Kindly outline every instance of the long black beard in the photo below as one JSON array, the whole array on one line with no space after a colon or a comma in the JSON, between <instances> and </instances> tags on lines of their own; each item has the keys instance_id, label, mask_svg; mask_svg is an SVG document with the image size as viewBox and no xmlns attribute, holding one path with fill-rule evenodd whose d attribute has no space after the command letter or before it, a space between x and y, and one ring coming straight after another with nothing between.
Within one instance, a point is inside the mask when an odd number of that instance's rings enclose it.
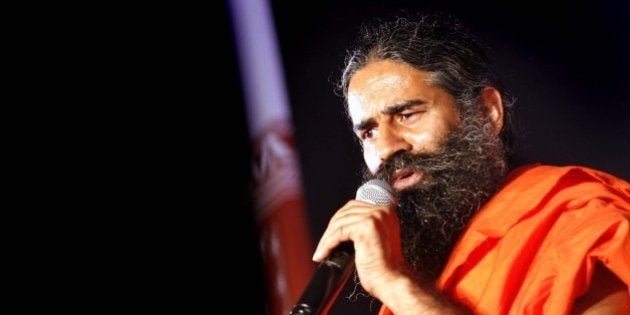
<instances>
[{"instance_id":1,"label":"long black beard","mask_svg":"<svg viewBox=\"0 0 630 315\"><path fill-rule=\"evenodd\" d=\"M507 164L500 139L495 135L492 126L484 116L470 112L463 113L460 127L452 131L438 152L434 154L410 154L406 152L399 152L385 162L375 176L367 174L367 178L378 178L388 181L395 170L402 168L414 168L424 173L421 182L414 186L398 192L398 215L400 220L402 248L405 260L420 280L433 282L439 277L456 242L472 217L489 199L498 189L507 170Z\"/></svg>"}]
</instances>

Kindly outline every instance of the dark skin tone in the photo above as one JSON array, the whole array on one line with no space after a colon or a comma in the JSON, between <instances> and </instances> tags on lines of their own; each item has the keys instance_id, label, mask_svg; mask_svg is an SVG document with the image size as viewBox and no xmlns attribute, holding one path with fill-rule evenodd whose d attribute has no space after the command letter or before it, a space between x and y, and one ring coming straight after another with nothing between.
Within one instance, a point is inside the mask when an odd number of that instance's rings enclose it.
<instances>
[{"instance_id":1,"label":"dark skin tone","mask_svg":"<svg viewBox=\"0 0 630 315\"><path fill-rule=\"evenodd\" d=\"M349 111L356 135L362 143L364 158L370 172L375 173L383 162L392 155L402 150L415 154L436 152L451 130L460 124L453 97L444 90L428 82L429 74L402 63L393 61L376 60L369 63L355 74L350 82L348 93ZM354 242L356 267L362 285L367 291L386 305L396 314L457 314L462 312L461 307L451 302L433 289L417 283L405 265L400 244L400 228L395 209L377 206L352 199L334 215L320 241L313 259L320 262L341 242L350 240ZM591 286L584 296L575 301L574 314L630 314L630 302L627 287L605 268L597 267ZM490 86L482 91L481 100L497 136L503 126L503 104L499 92ZM417 184L423 177L422 172L401 169L396 171L390 184L398 190Z\"/></svg>"}]
</instances>

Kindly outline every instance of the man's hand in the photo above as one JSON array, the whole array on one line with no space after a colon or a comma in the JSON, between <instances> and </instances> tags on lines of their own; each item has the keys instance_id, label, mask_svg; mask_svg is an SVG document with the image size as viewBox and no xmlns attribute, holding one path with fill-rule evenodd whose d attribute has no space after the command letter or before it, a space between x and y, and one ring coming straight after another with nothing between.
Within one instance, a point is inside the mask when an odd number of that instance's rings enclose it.
<instances>
[{"instance_id":1,"label":"man's hand","mask_svg":"<svg viewBox=\"0 0 630 315\"><path fill-rule=\"evenodd\" d=\"M386 286L397 271L404 267L404 261L402 256L399 225L395 210L391 207L376 205L354 200L349 202L335 214L331 220L318 245L313 258L317 262L321 261L330 254L333 248L343 241L353 241L355 249L355 263L362 285L368 292L373 293Z\"/></svg>"},{"instance_id":2,"label":"man's hand","mask_svg":"<svg viewBox=\"0 0 630 315\"><path fill-rule=\"evenodd\" d=\"M373 296L377 298L396 314L433 314L457 313L460 309L438 293L431 287L426 287L415 281L416 277L409 272L402 256L399 221L394 208L352 200L339 210L332 218L317 247L313 260L320 262L327 257L336 246L345 241L353 241L355 250L355 264L362 286Z\"/></svg>"}]
</instances>

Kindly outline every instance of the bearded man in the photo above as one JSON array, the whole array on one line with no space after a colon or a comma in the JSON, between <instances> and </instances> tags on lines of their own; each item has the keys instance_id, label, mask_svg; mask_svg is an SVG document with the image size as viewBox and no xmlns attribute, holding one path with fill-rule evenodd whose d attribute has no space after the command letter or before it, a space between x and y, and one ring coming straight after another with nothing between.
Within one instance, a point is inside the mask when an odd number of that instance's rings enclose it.
<instances>
[{"instance_id":1,"label":"bearded man","mask_svg":"<svg viewBox=\"0 0 630 315\"><path fill-rule=\"evenodd\" d=\"M512 151L512 100L502 87L484 50L457 22L437 16L424 16L414 21L402 18L363 29L355 49L350 52L340 85L347 102L347 111L363 150L367 179L378 178L387 181L397 194L397 207L384 207L352 199L333 216L316 249L314 261L323 261L340 242L354 242L356 269L361 285L383 303L382 314L440 314L459 313L502 314L630 314L630 184L600 171L577 166L528 165L515 168L508 162Z\"/></svg>"}]
</instances>

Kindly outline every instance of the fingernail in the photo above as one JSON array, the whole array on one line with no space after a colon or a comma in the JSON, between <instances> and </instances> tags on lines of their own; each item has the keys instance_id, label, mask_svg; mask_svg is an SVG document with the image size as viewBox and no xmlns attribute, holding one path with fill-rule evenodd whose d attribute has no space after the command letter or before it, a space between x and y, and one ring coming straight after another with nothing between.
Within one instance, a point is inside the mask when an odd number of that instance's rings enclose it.
<instances>
[{"instance_id":1,"label":"fingernail","mask_svg":"<svg viewBox=\"0 0 630 315\"><path fill-rule=\"evenodd\" d=\"M315 251L315 252L312 258L313 261L318 261L319 256L319 254L320 256L319 251Z\"/></svg>"}]
</instances>

